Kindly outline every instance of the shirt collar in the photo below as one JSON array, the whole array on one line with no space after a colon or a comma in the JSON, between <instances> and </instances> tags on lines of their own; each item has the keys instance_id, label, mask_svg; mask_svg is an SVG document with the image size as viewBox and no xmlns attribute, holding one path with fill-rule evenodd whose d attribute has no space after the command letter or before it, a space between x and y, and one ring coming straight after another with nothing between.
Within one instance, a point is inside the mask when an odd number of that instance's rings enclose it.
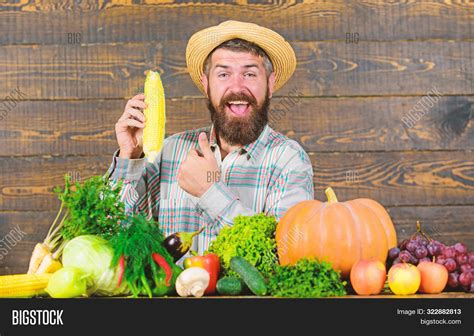
<instances>
[{"instance_id":1,"label":"shirt collar","mask_svg":"<svg viewBox=\"0 0 474 336\"><path fill-rule=\"evenodd\" d=\"M267 145L270 129L270 128L267 124L257 139L253 142L247 145L242 146L241 150L248 154L248 158L256 159L261 153L263 149ZM210 128L210 134L209 138L210 146L214 148L217 146L217 141L215 133L214 125L212 124Z\"/></svg>"}]
</instances>

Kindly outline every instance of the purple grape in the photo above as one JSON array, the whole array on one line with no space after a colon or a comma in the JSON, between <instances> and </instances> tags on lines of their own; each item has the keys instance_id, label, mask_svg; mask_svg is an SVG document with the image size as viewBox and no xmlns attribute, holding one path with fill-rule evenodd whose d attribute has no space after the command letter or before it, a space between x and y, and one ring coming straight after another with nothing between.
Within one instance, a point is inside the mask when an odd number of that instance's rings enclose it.
<instances>
[{"instance_id":1,"label":"purple grape","mask_svg":"<svg viewBox=\"0 0 474 336\"><path fill-rule=\"evenodd\" d=\"M443 255L439 255L441 256L436 257L436 263L444 265L446 261L446 259Z\"/></svg>"},{"instance_id":2,"label":"purple grape","mask_svg":"<svg viewBox=\"0 0 474 336\"><path fill-rule=\"evenodd\" d=\"M474 280L472 283L471 281L470 292L470 293L474 293Z\"/></svg>"},{"instance_id":3,"label":"purple grape","mask_svg":"<svg viewBox=\"0 0 474 336\"><path fill-rule=\"evenodd\" d=\"M463 285L461 286L466 286L466 287L471 285L472 280L472 276L470 272L464 272L460 274L458 280L459 284Z\"/></svg>"},{"instance_id":4,"label":"purple grape","mask_svg":"<svg viewBox=\"0 0 474 336\"><path fill-rule=\"evenodd\" d=\"M399 246L400 250L401 250L405 249L407 244L410 240L406 239L402 241Z\"/></svg>"},{"instance_id":5,"label":"purple grape","mask_svg":"<svg viewBox=\"0 0 474 336\"><path fill-rule=\"evenodd\" d=\"M474 270L471 266L470 264L464 264L460 266L460 271L463 272L470 272L474 271Z\"/></svg>"},{"instance_id":6,"label":"purple grape","mask_svg":"<svg viewBox=\"0 0 474 336\"><path fill-rule=\"evenodd\" d=\"M455 260L451 258L448 258L444 264L444 265L448 271L449 272L454 272L456 270L457 266L457 265Z\"/></svg>"},{"instance_id":7,"label":"purple grape","mask_svg":"<svg viewBox=\"0 0 474 336\"><path fill-rule=\"evenodd\" d=\"M467 252L467 247L462 243L456 243L454 246L455 252L458 254L466 254Z\"/></svg>"},{"instance_id":8,"label":"purple grape","mask_svg":"<svg viewBox=\"0 0 474 336\"><path fill-rule=\"evenodd\" d=\"M442 253L441 248L439 245L433 242L432 242L427 245L427 247L428 251L431 256L437 256L441 254Z\"/></svg>"},{"instance_id":9,"label":"purple grape","mask_svg":"<svg viewBox=\"0 0 474 336\"><path fill-rule=\"evenodd\" d=\"M469 262L472 268L473 267L474 269L474 252L469 252L468 254L469 258Z\"/></svg>"},{"instance_id":10,"label":"purple grape","mask_svg":"<svg viewBox=\"0 0 474 336\"><path fill-rule=\"evenodd\" d=\"M422 246L426 246L430 243L429 242L425 237L421 237L419 241Z\"/></svg>"},{"instance_id":11,"label":"purple grape","mask_svg":"<svg viewBox=\"0 0 474 336\"><path fill-rule=\"evenodd\" d=\"M399 258L401 262L410 262L410 260L414 257L409 253L411 252L405 251L401 251L398 258Z\"/></svg>"},{"instance_id":12,"label":"purple grape","mask_svg":"<svg viewBox=\"0 0 474 336\"><path fill-rule=\"evenodd\" d=\"M400 250L398 247L394 247L392 248L388 251L388 255L389 259L393 260L397 258L399 256Z\"/></svg>"},{"instance_id":13,"label":"purple grape","mask_svg":"<svg viewBox=\"0 0 474 336\"><path fill-rule=\"evenodd\" d=\"M453 247L447 247L445 248L443 253L446 258L454 258L455 256L455 251Z\"/></svg>"},{"instance_id":14,"label":"purple grape","mask_svg":"<svg viewBox=\"0 0 474 336\"><path fill-rule=\"evenodd\" d=\"M469 256L468 258L467 254L460 254L456 256L456 260L459 265L461 265L468 264L469 260Z\"/></svg>"},{"instance_id":15,"label":"purple grape","mask_svg":"<svg viewBox=\"0 0 474 336\"><path fill-rule=\"evenodd\" d=\"M416 248L417 250L418 244L418 243L414 241L410 241L406 246L406 250L410 252L415 252Z\"/></svg>"},{"instance_id":16,"label":"purple grape","mask_svg":"<svg viewBox=\"0 0 474 336\"><path fill-rule=\"evenodd\" d=\"M419 259L421 259L427 256L428 255L428 251L426 247L422 246L420 247L418 247L415 252L415 257Z\"/></svg>"},{"instance_id":17,"label":"purple grape","mask_svg":"<svg viewBox=\"0 0 474 336\"><path fill-rule=\"evenodd\" d=\"M459 274L455 272L453 273L449 273L448 278L448 286L452 288L454 288L458 287L458 280Z\"/></svg>"},{"instance_id":18,"label":"purple grape","mask_svg":"<svg viewBox=\"0 0 474 336\"><path fill-rule=\"evenodd\" d=\"M419 264L423 262L431 262L431 259L427 257L423 257L425 258L421 258L419 261Z\"/></svg>"}]
</instances>

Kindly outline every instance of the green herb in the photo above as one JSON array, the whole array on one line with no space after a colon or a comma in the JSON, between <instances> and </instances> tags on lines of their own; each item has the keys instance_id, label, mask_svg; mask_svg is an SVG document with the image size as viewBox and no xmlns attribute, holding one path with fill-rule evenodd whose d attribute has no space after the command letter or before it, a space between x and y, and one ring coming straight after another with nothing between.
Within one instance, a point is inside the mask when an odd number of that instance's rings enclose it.
<instances>
[{"instance_id":1,"label":"green herb","mask_svg":"<svg viewBox=\"0 0 474 336\"><path fill-rule=\"evenodd\" d=\"M154 261L152 257L152 253L157 253L163 257L169 265L174 265L173 258L162 244L164 240L164 236L158 225L158 223L152 220L147 220L143 214L134 214L129 217L125 226L121 229L119 233L112 237L110 241L114 251L114 256L112 262L112 266L117 266L121 257L125 257L125 263L123 277L135 297L141 294L146 294L151 297L156 287L162 286L162 280L160 280L159 266ZM175 273L176 268L173 268L173 273Z\"/></svg>"},{"instance_id":2,"label":"green herb","mask_svg":"<svg viewBox=\"0 0 474 336\"><path fill-rule=\"evenodd\" d=\"M86 180L82 185L77 181L72 188L67 174L65 180L65 188L62 192L58 187L55 190L59 198L68 210L68 214L60 233L65 240L69 240L77 236L89 234L102 236L108 238L117 232L120 226L120 222L126 218L124 205L120 200L121 182L114 188L110 181L101 176L94 176Z\"/></svg>"},{"instance_id":3,"label":"green herb","mask_svg":"<svg viewBox=\"0 0 474 336\"><path fill-rule=\"evenodd\" d=\"M116 233L120 226L121 221L126 218L124 206L120 199L120 191L122 187L122 182L117 183L114 187L108 179L101 176L94 176L86 180L82 185L78 182L71 186L70 176L66 173L64 191L59 186L53 189L61 201L61 205L56 217L49 230L43 243L53 254L53 259L59 259L67 242L76 237L89 234L101 236L107 238Z\"/></svg>"},{"instance_id":4,"label":"green herb","mask_svg":"<svg viewBox=\"0 0 474 336\"><path fill-rule=\"evenodd\" d=\"M279 266L275 268L275 274L270 278L268 286L272 295L278 297L291 297L308 298L337 296L341 296L346 294L345 288L346 282L341 280L339 272L334 271L329 262L321 262L314 260L302 259L293 266Z\"/></svg>"},{"instance_id":5,"label":"green herb","mask_svg":"<svg viewBox=\"0 0 474 336\"><path fill-rule=\"evenodd\" d=\"M274 237L274 233L276 229L277 222L274 217L268 217L262 214L251 216L239 216L235 217L233 226L223 228L215 240L211 242L209 251L215 253L219 256L223 270L228 276L237 276L230 268L230 259L235 256L241 256L258 269L265 277L269 277L273 271L273 268L277 265L276 248L276 242Z\"/></svg>"}]
</instances>

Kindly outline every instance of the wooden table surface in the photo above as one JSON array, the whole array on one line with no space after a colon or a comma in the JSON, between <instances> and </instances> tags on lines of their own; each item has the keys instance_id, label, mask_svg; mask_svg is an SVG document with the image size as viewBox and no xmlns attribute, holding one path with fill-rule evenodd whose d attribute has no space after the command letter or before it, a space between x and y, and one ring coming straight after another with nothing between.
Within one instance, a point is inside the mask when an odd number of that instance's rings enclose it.
<instances>
[{"instance_id":1,"label":"wooden table surface","mask_svg":"<svg viewBox=\"0 0 474 336\"><path fill-rule=\"evenodd\" d=\"M474 299L474 293L452 292L446 292L438 294L421 294L401 296L401 295L386 294L366 296L352 295L347 295L339 297L330 297L330 299L359 299L363 298L370 299L424 299L428 298L437 299ZM177 296L167 297L154 297L151 299L280 299L275 297L267 296L257 296L247 295L245 296L207 296L199 298L189 297L181 297ZM130 298L128 297L90 297L95 299L98 298L120 298ZM148 299L148 297L138 297L144 299Z\"/></svg>"}]
</instances>

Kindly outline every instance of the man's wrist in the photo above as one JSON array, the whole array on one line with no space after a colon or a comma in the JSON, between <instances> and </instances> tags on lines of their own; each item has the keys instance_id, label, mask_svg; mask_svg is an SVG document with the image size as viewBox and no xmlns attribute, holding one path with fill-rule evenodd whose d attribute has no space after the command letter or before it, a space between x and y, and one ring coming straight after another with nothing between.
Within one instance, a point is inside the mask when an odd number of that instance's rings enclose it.
<instances>
[{"instance_id":1,"label":"man's wrist","mask_svg":"<svg viewBox=\"0 0 474 336\"><path fill-rule=\"evenodd\" d=\"M143 151L139 151L130 153L122 153L121 149L120 151L119 149L118 157L124 159L139 159L142 157L143 153Z\"/></svg>"}]
</instances>

